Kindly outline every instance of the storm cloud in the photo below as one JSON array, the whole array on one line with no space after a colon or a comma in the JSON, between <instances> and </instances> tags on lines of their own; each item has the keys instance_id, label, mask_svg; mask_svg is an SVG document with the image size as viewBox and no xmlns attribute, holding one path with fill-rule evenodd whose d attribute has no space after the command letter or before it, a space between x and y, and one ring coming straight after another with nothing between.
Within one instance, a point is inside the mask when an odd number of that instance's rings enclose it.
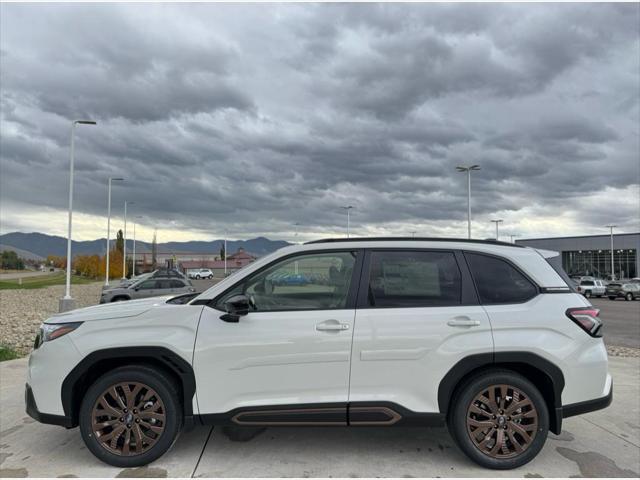
<instances>
[{"instance_id":1,"label":"storm cloud","mask_svg":"<svg viewBox=\"0 0 640 480\"><path fill-rule=\"evenodd\" d=\"M603 232L604 223L615 223L628 232L639 229L640 206L640 5L634 4L408 4L153 5L3 4L0 22L0 166L3 233L17 229L56 232L64 228L25 220L46 209L63 212L67 201L70 122L87 117L98 121L98 127L78 127L76 139L76 212L97 218L105 215L107 177L127 177L114 191L114 206L132 200L143 224L215 238L225 230L238 239L259 235L291 240L297 222L303 239L344 233L345 215L340 206L353 204L353 227L356 234L422 235L464 235L466 231L466 178L454 170L456 165L478 163L483 168L473 176L474 234L479 237L491 236L490 218L505 218L505 232L522 236Z\"/></svg>"}]
</instances>

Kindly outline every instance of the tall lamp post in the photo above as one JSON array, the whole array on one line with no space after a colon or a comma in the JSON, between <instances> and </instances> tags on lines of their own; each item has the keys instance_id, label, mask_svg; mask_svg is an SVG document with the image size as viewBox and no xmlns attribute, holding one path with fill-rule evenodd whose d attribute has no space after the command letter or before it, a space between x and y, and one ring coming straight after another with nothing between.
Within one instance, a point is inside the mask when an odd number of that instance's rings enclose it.
<instances>
[{"instance_id":1,"label":"tall lamp post","mask_svg":"<svg viewBox=\"0 0 640 480\"><path fill-rule=\"evenodd\" d=\"M611 280L614 280L614 250L613 229L618 227L616 226L618 225L607 225L606 227L610 229L610 241L611 263Z\"/></svg>"},{"instance_id":2,"label":"tall lamp post","mask_svg":"<svg viewBox=\"0 0 640 480\"><path fill-rule=\"evenodd\" d=\"M68 223L67 259L66 281L65 296L59 300L59 312L63 312L71 310L74 308L74 302L70 292L71 268L71 249L72 227L73 197L74 162L74 154L75 132L76 125L97 125L96 121L86 120L76 120L72 122L71 131L70 162L69 185L69 200Z\"/></svg>"},{"instance_id":3,"label":"tall lamp post","mask_svg":"<svg viewBox=\"0 0 640 480\"><path fill-rule=\"evenodd\" d=\"M350 210L354 208L353 206L349 205L347 206L342 206L341 208L345 210L346 210L347 216L347 238L351 237L350 236Z\"/></svg>"},{"instance_id":4,"label":"tall lamp post","mask_svg":"<svg viewBox=\"0 0 640 480\"><path fill-rule=\"evenodd\" d=\"M224 241L224 274L226 278L227 272L227 258L228 254L227 249L227 234L228 234L227 230L225 230Z\"/></svg>"},{"instance_id":5,"label":"tall lamp post","mask_svg":"<svg viewBox=\"0 0 640 480\"><path fill-rule=\"evenodd\" d=\"M480 170L479 165L473 165L469 166L457 166L456 169L459 172L467 172L468 200L467 205L468 207L468 238L471 239L471 171L475 171Z\"/></svg>"},{"instance_id":6,"label":"tall lamp post","mask_svg":"<svg viewBox=\"0 0 640 480\"><path fill-rule=\"evenodd\" d=\"M123 181L123 178L115 177L108 177L108 211L107 234L107 239L106 262L105 286L109 286L109 278L110 256L110 227L111 205L111 191L112 181Z\"/></svg>"},{"instance_id":7,"label":"tall lamp post","mask_svg":"<svg viewBox=\"0 0 640 480\"><path fill-rule=\"evenodd\" d=\"M499 224L503 222L503 220L502 219L499 219L495 220L491 220L491 222L495 223L496 231L496 241L500 240L499 239Z\"/></svg>"},{"instance_id":8,"label":"tall lamp post","mask_svg":"<svg viewBox=\"0 0 640 480\"><path fill-rule=\"evenodd\" d=\"M122 280L126 279L126 253L127 231L127 204L131 205L136 202L129 202L125 200L124 205L124 224L123 241L124 239L123 246L123 273Z\"/></svg>"}]
</instances>

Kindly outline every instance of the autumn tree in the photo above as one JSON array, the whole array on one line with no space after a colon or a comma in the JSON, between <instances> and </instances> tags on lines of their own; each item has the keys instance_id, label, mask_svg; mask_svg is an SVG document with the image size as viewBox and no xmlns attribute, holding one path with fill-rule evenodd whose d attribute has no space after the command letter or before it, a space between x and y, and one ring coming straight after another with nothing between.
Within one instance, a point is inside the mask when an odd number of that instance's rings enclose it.
<instances>
[{"instance_id":1,"label":"autumn tree","mask_svg":"<svg viewBox=\"0 0 640 480\"><path fill-rule=\"evenodd\" d=\"M122 230L118 230L116 238L116 250L119 251L121 255L123 255L124 249L124 241L123 232Z\"/></svg>"}]
</instances>

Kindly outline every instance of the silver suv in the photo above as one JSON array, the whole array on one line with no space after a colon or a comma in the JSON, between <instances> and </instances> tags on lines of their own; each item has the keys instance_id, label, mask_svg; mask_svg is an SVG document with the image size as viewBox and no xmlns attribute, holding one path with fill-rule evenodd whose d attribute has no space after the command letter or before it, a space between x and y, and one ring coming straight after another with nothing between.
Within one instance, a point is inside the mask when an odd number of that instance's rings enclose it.
<instances>
[{"instance_id":1,"label":"silver suv","mask_svg":"<svg viewBox=\"0 0 640 480\"><path fill-rule=\"evenodd\" d=\"M195 289L189 280L177 277L165 278L155 278L153 277L141 280L129 286L112 288L113 289L104 290L101 295L100 303L105 303L143 298L166 295L189 293L195 292Z\"/></svg>"}]
</instances>

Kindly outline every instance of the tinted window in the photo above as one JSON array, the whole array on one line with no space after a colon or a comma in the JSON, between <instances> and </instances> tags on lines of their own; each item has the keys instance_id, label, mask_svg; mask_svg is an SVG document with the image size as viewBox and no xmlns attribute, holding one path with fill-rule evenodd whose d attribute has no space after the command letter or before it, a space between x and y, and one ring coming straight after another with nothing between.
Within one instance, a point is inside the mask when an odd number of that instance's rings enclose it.
<instances>
[{"instance_id":1,"label":"tinted window","mask_svg":"<svg viewBox=\"0 0 640 480\"><path fill-rule=\"evenodd\" d=\"M582 281L580 285L587 286L594 286L594 281L586 280L587 281Z\"/></svg>"},{"instance_id":2,"label":"tinted window","mask_svg":"<svg viewBox=\"0 0 640 480\"><path fill-rule=\"evenodd\" d=\"M453 253L444 252L394 251L392 252L372 252L368 291L369 305L373 307L412 307L458 305L461 301L461 275Z\"/></svg>"},{"instance_id":3,"label":"tinted window","mask_svg":"<svg viewBox=\"0 0 640 480\"><path fill-rule=\"evenodd\" d=\"M245 293L250 299L253 310L258 311L328 310L346 308L347 298L351 282L356 256L355 252L336 252L334 253L301 255L278 262L266 269L246 279L218 301L216 308L224 310L224 300L237 293Z\"/></svg>"},{"instance_id":4,"label":"tinted window","mask_svg":"<svg viewBox=\"0 0 640 480\"><path fill-rule=\"evenodd\" d=\"M156 288L156 280L147 280L138 285L137 288L142 289L140 290L152 289Z\"/></svg>"},{"instance_id":5,"label":"tinted window","mask_svg":"<svg viewBox=\"0 0 640 480\"><path fill-rule=\"evenodd\" d=\"M171 280L171 288L183 288L185 285L179 280Z\"/></svg>"},{"instance_id":6,"label":"tinted window","mask_svg":"<svg viewBox=\"0 0 640 480\"><path fill-rule=\"evenodd\" d=\"M172 288L171 283L172 281L168 279L163 279L161 280L156 280L156 288L159 289L168 289Z\"/></svg>"},{"instance_id":7,"label":"tinted window","mask_svg":"<svg viewBox=\"0 0 640 480\"><path fill-rule=\"evenodd\" d=\"M498 258L477 254L465 253L472 273L481 302L485 304L518 303L524 302L534 297L538 292L537 287L515 268L505 261Z\"/></svg>"}]
</instances>

